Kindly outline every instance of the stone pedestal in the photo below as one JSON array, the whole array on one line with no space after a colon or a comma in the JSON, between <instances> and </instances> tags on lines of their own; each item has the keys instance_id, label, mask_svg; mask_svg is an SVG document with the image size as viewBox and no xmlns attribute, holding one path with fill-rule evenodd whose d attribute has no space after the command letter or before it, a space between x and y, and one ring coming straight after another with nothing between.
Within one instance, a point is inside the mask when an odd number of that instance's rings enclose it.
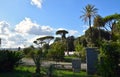
<instances>
[{"instance_id":1,"label":"stone pedestal","mask_svg":"<svg viewBox=\"0 0 120 77\"><path fill-rule=\"evenodd\" d=\"M92 75L96 73L97 69L96 69L98 58L98 54L97 50L96 52L97 48L86 48L86 55L87 69L87 73L88 75Z\"/></svg>"},{"instance_id":2,"label":"stone pedestal","mask_svg":"<svg viewBox=\"0 0 120 77\"><path fill-rule=\"evenodd\" d=\"M76 58L77 59L73 59L72 62L72 66L73 72L80 72L81 66L81 60Z\"/></svg>"}]
</instances>

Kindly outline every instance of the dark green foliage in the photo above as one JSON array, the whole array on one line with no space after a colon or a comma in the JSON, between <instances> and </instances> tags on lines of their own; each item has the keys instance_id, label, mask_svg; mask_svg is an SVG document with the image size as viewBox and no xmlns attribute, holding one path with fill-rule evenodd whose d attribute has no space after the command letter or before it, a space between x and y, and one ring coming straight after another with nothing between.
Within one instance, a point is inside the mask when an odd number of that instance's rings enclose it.
<instances>
[{"instance_id":1,"label":"dark green foliage","mask_svg":"<svg viewBox=\"0 0 120 77\"><path fill-rule=\"evenodd\" d=\"M0 50L0 72L4 72L13 71L15 66L17 66L20 62L20 61L23 57L23 56L20 52L16 51Z\"/></svg>"},{"instance_id":2,"label":"dark green foliage","mask_svg":"<svg viewBox=\"0 0 120 77\"><path fill-rule=\"evenodd\" d=\"M119 77L120 73L119 75L120 69L120 65L119 67L120 59L120 44L112 42L107 42L109 43L106 43L102 45L99 57L100 61L99 68L99 73L100 73L102 77Z\"/></svg>"},{"instance_id":3,"label":"dark green foliage","mask_svg":"<svg viewBox=\"0 0 120 77\"><path fill-rule=\"evenodd\" d=\"M90 39L91 35L89 34L90 32L90 28L85 32L85 36L87 40L88 45L90 41L92 42L90 43L97 47L101 46L99 44L100 41L101 43L101 40L110 40L110 33L102 29L97 30L99 29L97 28L92 27L92 37L95 37L91 39L93 40L91 40ZM99 34L100 31L100 36Z\"/></svg>"},{"instance_id":4,"label":"dark green foliage","mask_svg":"<svg viewBox=\"0 0 120 77\"><path fill-rule=\"evenodd\" d=\"M75 49L74 44L74 40L75 40L74 36L69 36L69 38L68 36L66 40L67 42L67 51L74 51Z\"/></svg>"},{"instance_id":5,"label":"dark green foliage","mask_svg":"<svg viewBox=\"0 0 120 77\"><path fill-rule=\"evenodd\" d=\"M80 44L84 47L87 47L87 43L85 35L83 35L75 39L74 44L74 45L79 44Z\"/></svg>"}]
</instances>

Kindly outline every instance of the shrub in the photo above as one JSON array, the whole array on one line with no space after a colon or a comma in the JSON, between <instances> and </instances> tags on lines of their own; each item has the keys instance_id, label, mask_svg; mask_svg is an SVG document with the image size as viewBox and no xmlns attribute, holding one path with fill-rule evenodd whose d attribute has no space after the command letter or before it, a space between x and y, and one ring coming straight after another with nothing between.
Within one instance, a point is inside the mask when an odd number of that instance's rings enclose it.
<instances>
[{"instance_id":1,"label":"shrub","mask_svg":"<svg viewBox=\"0 0 120 77\"><path fill-rule=\"evenodd\" d=\"M99 73L100 73L102 77L119 77L119 73L120 69L119 70L120 66L119 67L120 59L120 44L119 43L109 42L110 43L106 43L102 45L99 57L100 61L99 66Z\"/></svg>"},{"instance_id":2,"label":"shrub","mask_svg":"<svg viewBox=\"0 0 120 77\"><path fill-rule=\"evenodd\" d=\"M25 57L31 57L31 54L33 54L34 48L31 46L32 47L28 47L23 49L23 54L24 52Z\"/></svg>"},{"instance_id":3,"label":"shrub","mask_svg":"<svg viewBox=\"0 0 120 77\"><path fill-rule=\"evenodd\" d=\"M51 47L48 52L47 57L50 58L51 58L56 61L63 61L64 59L64 54L65 56L64 52L66 47L65 46L64 42L63 42L59 41L61 42L56 42L51 45Z\"/></svg>"},{"instance_id":4,"label":"shrub","mask_svg":"<svg viewBox=\"0 0 120 77\"><path fill-rule=\"evenodd\" d=\"M77 58L81 58L81 61L84 62L85 62L86 58L86 54L85 49L83 46L84 45L82 45L78 43L77 43L75 47L75 51L74 56L79 57Z\"/></svg>"},{"instance_id":5,"label":"shrub","mask_svg":"<svg viewBox=\"0 0 120 77\"><path fill-rule=\"evenodd\" d=\"M1 50L0 51L0 72L5 72L12 71L16 65L17 66L20 62L20 61L23 57L23 55L19 52L15 51Z\"/></svg>"}]
</instances>

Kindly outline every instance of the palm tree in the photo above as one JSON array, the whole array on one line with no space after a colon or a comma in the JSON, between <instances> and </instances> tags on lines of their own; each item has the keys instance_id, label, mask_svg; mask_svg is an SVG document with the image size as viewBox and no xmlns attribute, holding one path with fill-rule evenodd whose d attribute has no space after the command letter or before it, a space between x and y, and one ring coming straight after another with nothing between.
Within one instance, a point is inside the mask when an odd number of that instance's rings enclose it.
<instances>
[{"instance_id":1,"label":"palm tree","mask_svg":"<svg viewBox=\"0 0 120 77\"><path fill-rule=\"evenodd\" d=\"M104 25L103 18L99 15L97 15L94 19L94 25L93 23L94 27L103 27Z\"/></svg>"},{"instance_id":2,"label":"palm tree","mask_svg":"<svg viewBox=\"0 0 120 77\"><path fill-rule=\"evenodd\" d=\"M99 29L99 41L101 38L100 26L101 27L105 26L104 25L103 18L99 15L98 15L94 18L94 22L93 26Z\"/></svg>"},{"instance_id":3,"label":"palm tree","mask_svg":"<svg viewBox=\"0 0 120 77\"><path fill-rule=\"evenodd\" d=\"M79 17L81 18L86 22L84 23L88 22L90 30L91 30L90 34L91 36L91 40L92 38L92 31L91 22L94 17L96 17L97 13L97 11L98 9L94 7L96 6L89 4L88 5L84 7L82 13L84 14Z\"/></svg>"}]
</instances>

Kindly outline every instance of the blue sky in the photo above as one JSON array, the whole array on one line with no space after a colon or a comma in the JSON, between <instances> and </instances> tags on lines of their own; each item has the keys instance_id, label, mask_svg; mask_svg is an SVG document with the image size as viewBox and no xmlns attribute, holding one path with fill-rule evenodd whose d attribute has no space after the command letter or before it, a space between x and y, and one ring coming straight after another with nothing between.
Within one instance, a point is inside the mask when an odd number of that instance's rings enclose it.
<instances>
[{"instance_id":1,"label":"blue sky","mask_svg":"<svg viewBox=\"0 0 120 77\"><path fill-rule=\"evenodd\" d=\"M86 24L79 18L82 14L81 12L83 8L84 7L88 4L96 5L95 6L97 9L98 7L98 14L99 14L104 17L115 13L120 13L120 8L119 10L120 4L120 0L12 0L14 1L8 0L1 0L0 3L0 36L2 39L2 47L16 47L20 46L22 47L29 44L38 37L44 36L47 35L52 35L54 36L56 31L60 29L65 29L69 31L69 32L68 36L73 35L76 37L80 36L80 35L84 34L84 29L85 31L88 27L87 24ZM12 44L13 46L10 45Z\"/></svg>"}]
</instances>

